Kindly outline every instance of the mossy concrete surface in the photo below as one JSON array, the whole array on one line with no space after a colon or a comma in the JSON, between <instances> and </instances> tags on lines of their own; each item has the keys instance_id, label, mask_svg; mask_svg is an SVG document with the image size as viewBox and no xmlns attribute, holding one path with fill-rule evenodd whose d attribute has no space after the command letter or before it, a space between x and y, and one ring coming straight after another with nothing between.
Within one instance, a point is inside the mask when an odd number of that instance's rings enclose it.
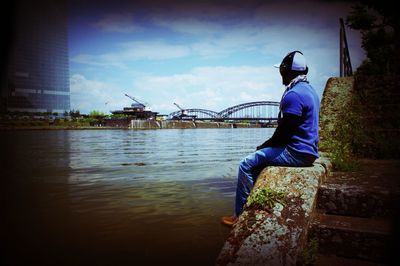
<instances>
[{"instance_id":1,"label":"mossy concrete surface","mask_svg":"<svg viewBox=\"0 0 400 266\"><path fill-rule=\"evenodd\" d=\"M298 256L305 246L307 239L307 230L311 214L315 206L315 201L317 192L319 185L330 171L331 167L330 161L322 157L316 161L312 167L267 167L261 172L253 189L254 190L267 187L273 190L285 192L284 204L277 202L272 209L262 208L257 209L246 207L244 211L233 228L216 262L217 265L295 265L298 259Z\"/></svg>"},{"instance_id":2,"label":"mossy concrete surface","mask_svg":"<svg viewBox=\"0 0 400 266\"><path fill-rule=\"evenodd\" d=\"M351 99L353 93L354 81L353 77L332 77L328 79L323 95L321 102L320 119L320 129L319 133L320 137L320 141L324 141L327 138L333 134L339 123L341 123L340 119L338 118L342 113L347 112L350 107Z\"/></svg>"}]
</instances>

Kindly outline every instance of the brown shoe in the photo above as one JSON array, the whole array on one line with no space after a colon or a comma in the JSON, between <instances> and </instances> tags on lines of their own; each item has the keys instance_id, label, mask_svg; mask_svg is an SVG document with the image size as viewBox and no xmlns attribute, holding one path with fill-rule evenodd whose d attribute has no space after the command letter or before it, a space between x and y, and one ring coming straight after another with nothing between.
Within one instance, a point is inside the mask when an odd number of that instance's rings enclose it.
<instances>
[{"instance_id":1,"label":"brown shoe","mask_svg":"<svg viewBox=\"0 0 400 266\"><path fill-rule=\"evenodd\" d=\"M237 219L237 217L233 216L224 216L221 221L222 223L223 224L227 226L231 227L236 223Z\"/></svg>"}]
</instances>

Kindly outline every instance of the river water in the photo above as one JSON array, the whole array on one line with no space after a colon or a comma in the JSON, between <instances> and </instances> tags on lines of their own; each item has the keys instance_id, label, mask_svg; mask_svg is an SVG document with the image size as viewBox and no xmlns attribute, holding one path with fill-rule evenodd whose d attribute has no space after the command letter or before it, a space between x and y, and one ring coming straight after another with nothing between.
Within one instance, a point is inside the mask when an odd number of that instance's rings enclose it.
<instances>
[{"instance_id":1,"label":"river water","mask_svg":"<svg viewBox=\"0 0 400 266\"><path fill-rule=\"evenodd\" d=\"M38 265L213 265L230 229L220 224L221 216L231 214L233 209L238 162L273 133L273 128L237 128L233 129L179 129L147 130L65 130L43 131L0 131L2 179L4 185L3 202L4 242L6 246L4 259L7 265L17 265L23 263Z\"/></svg>"}]
</instances>

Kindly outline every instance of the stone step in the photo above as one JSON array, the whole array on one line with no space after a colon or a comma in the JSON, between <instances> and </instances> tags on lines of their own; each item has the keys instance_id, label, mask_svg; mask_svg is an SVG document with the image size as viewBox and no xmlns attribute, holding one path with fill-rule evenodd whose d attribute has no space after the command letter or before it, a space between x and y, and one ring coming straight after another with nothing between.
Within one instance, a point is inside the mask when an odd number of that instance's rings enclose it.
<instances>
[{"instance_id":1,"label":"stone step","mask_svg":"<svg viewBox=\"0 0 400 266\"><path fill-rule=\"evenodd\" d=\"M309 241L318 241L318 253L324 255L333 255L339 257L379 263L386 263L390 261L392 248L393 225L393 223L390 219L366 218L331 215L323 214L316 211L310 225L308 237Z\"/></svg>"},{"instance_id":2,"label":"stone step","mask_svg":"<svg viewBox=\"0 0 400 266\"><path fill-rule=\"evenodd\" d=\"M399 212L400 200L400 183L397 177L400 170L400 160L362 160L361 170L354 172L332 172L330 176L321 184L317 194L317 202L316 208L322 212L327 214L344 215L360 217L374 217L378 216L385 217L393 217Z\"/></svg>"}]
</instances>

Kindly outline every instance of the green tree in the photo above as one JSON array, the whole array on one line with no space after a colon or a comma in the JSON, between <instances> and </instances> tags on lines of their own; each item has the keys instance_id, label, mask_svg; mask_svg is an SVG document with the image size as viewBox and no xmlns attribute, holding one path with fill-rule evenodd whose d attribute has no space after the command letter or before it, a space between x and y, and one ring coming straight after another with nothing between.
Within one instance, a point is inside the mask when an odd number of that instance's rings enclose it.
<instances>
[{"instance_id":1,"label":"green tree","mask_svg":"<svg viewBox=\"0 0 400 266\"><path fill-rule=\"evenodd\" d=\"M99 119L103 118L107 115L103 113L103 112L95 110L93 110L89 113L89 116L90 118Z\"/></svg>"},{"instance_id":2,"label":"green tree","mask_svg":"<svg viewBox=\"0 0 400 266\"><path fill-rule=\"evenodd\" d=\"M362 48L365 50L367 58L357 70L358 74L385 74L396 73L400 70L399 65L400 58L398 49L399 45L399 18L396 7L394 5L395 2L378 1L366 0L359 3L352 7L352 10L346 18L346 24L351 28L360 31L362 38Z\"/></svg>"},{"instance_id":3,"label":"green tree","mask_svg":"<svg viewBox=\"0 0 400 266\"><path fill-rule=\"evenodd\" d=\"M80 111L78 110L71 109L73 110L70 110L69 114L72 118L76 118L81 116Z\"/></svg>"}]
</instances>

